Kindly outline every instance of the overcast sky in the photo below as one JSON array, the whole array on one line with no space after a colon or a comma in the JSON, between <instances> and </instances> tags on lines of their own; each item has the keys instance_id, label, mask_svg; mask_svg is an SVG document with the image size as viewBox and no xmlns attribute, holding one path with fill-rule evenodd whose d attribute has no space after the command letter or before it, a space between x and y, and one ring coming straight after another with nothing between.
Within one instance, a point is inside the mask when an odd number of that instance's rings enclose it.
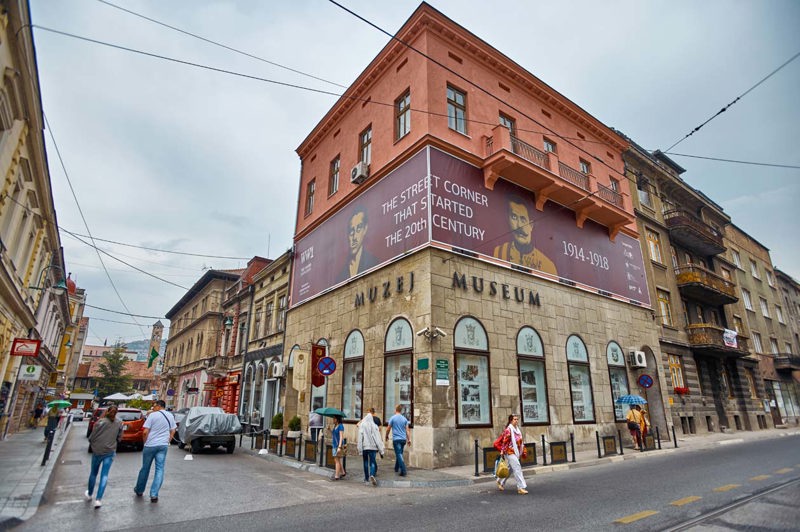
<instances>
[{"instance_id":1,"label":"overcast sky","mask_svg":"<svg viewBox=\"0 0 800 532\"><path fill-rule=\"evenodd\" d=\"M291 247L301 165L294 150L335 101L334 97L191 67L94 44L36 29L35 34L43 106L68 173L62 169L53 143L46 141L59 226L76 234L87 234L68 185L67 174L94 237L141 246L208 255L248 258L257 255L274 258ZM433 1L429 3L610 126L621 130L647 149L665 149L800 51L800 1L608 1ZM114 4L271 61L347 87L388 41L388 37L329 2L321 0L282 2L131 1L114 0ZM770 249L774 264L799 280L800 170L725 163L673 156L687 171L682 178L717 202L741 228ZM344 89L200 41L94 0L31 0L32 23L101 41L254 76L336 92ZM675 149L677 153L800 166L800 62L798 58ZM182 287L190 287L208 268L241 268L247 260L183 256L97 242L106 252ZM162 317L186 290L152 278L104 255L109 274L130 313ZM61 236L68 269L93 306L125 312L93 249L62 231ZM91 323L87 343L148 338L153 319L131 317L88 308ZM391 33L397 31L419 4L414 1L343 0L343 4Z\"/></svg>"}]
</instances>

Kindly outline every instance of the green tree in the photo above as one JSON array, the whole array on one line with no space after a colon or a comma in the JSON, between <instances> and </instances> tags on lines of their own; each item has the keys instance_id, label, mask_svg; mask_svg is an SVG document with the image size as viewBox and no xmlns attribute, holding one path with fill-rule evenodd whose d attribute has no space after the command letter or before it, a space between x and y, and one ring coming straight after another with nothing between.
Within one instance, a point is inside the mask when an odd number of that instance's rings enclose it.
<instances>
[{"instance_id":1,"label":"green tree","mask_svg":"<svg viewBox=\"0 0 800 532\"><path fill-rule=\"evenodd\" d=\"M118 392L127 394L132 387L132 377L125 372L125 367L128 361L124 354L125 346L117 346L110 352L103 356L104 362L100 363L98 368L102 376L98 380L98 397L102 399L104 397Z\"/></svg>"}]
</instances>

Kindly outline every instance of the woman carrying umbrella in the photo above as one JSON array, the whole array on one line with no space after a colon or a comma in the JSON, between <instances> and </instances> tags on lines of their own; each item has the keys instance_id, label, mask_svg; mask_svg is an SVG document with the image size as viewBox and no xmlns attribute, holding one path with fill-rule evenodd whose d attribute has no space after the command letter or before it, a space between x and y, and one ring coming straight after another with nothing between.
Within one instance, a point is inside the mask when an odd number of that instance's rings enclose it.
<instances>
[{"instance_id":1,"label":"woman carrying umbrella","mask_svg":"<svg viewBox=\"0 0 800 532\"><path fill-rule=\"evenodd\" d=\"M638 405L632 404L626 418L627 422L627 426L630 432L634 442L634 450L640 450L642 446L642 434L641 430L643 423L643 418Z\"/></svg>"}]
</instances>

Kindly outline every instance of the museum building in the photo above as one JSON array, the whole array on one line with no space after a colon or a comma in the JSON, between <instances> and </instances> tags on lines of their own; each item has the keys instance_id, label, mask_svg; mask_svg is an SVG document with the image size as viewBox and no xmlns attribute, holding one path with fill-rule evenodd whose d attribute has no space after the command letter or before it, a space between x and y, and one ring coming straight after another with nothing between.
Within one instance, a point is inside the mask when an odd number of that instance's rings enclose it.
<instances>
[{"instance_id":1,"label":"museum building","mask_svg":"<svg viewBox=\"0 0 800 532\"><path fill-rule=\"evenodd\" d=\"M672 414L661 400L666 383L638 231L622 156L628 141L516 63L424 2L297 148L302 165L285 341L287 374L284 418L300 415L306 427L309 411L326 405L344 410L347 438L356 438L356 423L371 406L386 421L398 404L413 426L409 465L430 468L472 463L474 440L489 446L512 413L518 413L526 442L565 441L574 435L576 446L595 446L596 435L615 435L623 429L626 409L614 402L621 394L638 393L648 397L652 422L665 434ZM321 354L335 360L326 377L317 370Z\"/></svg>"}]
</instances>

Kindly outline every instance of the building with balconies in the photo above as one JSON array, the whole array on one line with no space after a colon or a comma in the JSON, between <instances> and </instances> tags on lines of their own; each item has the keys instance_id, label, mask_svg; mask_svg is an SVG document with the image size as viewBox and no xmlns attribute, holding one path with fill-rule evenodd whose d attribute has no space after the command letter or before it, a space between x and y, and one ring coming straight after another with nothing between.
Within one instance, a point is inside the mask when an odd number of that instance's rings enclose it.
<instances>
[{"instance_id":1,"label":"building with balconies","mask_svg":"<svg viewBox=\"0 0 800 532\"><path fill-rule=\"evenodd\" d=\"M308 411L329 405L345 412L345 437L356 438L356 423L371 406L386 420L397 407L413 424L414 442L408 462L413 466L429 468L472 463L475 438L488 446L511 413L519 414L526 441L565 441L573 434L577 446L595 447L596 431L609 436L624 428L626 409L614 402L620 395L638 391L635 380L644 373L652 374L653 386L646 390L653 424L666 436L671 409L661 401L665 382L637 226L621 157L629 142L526 69L424 2L297 148L301 169L284 361L288 367L284 418L299 414L307 427Z\"/></svg>"},{"instance_id":2,"label":"building with balconies","mask_svg":"<svg viewBox=\"0 0 800 532\"><path fill-rule=\"evenodd\" d=\"M774 270L768 248L733 223L725 228L725 236L729 246L726 254L735 272L735 278L741 294L740 312L750 333L752 357L758 360L761 377L764 382L763 409L771 414L774 425L800 425L800 388L793 377L792 358L797 352L794 345L795 337L790 310L794 310L790 277L783 274L780 278Z\"/></svg>"},{"instance_id":3,"label":"building with balconies","mask_svg":"<svg viewBox=\"0 0 800 532\"><path fill-rule=\"evenodd\" d=\"M734 267L726 257L725 229L730 223L730 218L716 203L681 179L685 170L660 151L648 152L632 141L631 148L624 155L642 247L647 251L646 267L654 307L653 320L660 328L660 370L667 375L669 396L674 424L686 434L731 430L751 430L768 426L761 399L766 394L754 359L749 358L749 339L738 309L739 296Z\"/></svg>"}]
</instances>

